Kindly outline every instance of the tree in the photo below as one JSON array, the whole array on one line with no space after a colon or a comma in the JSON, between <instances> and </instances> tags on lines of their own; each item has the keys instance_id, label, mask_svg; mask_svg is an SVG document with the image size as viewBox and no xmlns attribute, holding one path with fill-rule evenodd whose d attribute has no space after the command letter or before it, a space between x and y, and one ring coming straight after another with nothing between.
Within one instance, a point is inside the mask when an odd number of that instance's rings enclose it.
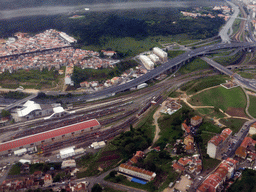
<instances>
[{"instance_id":1,"label":"tree","mask_svg":"<svg viewBox=\"0 0 256 192\"><path fill-rule=\"evenodd\" d=\"M11 115L10 112L4 109L1 111L1 116L3 117L7 117Z\"/></svg>"},{"instance_id":2,"label":"tree","mask_svg":"<svg viewBox=\"0 0 256 192\"><path fill-rule=\"evenodd\" d=\"M91 190L91 192L102 192L102 187L98 184L94 184L94 185Z\"/></svg>"},{"instance_id":3,"label":"tree","mask_svg":"<svg viewBox=\"0 0 256 192\"><path fill-rule=\"evenodd\" d=\"M99 55L100 58L104 58L104 53L101 51Z\"/></svg>"},{"instance_id":4,"label":"tree","mask_svg":"<svg viewBox=\"0 0 256 192\"><path fill-rule=\"evenodd\" d=\"M252 139L255 140L256 140L256 134L254 134L253 136L252 134Z\"/></svg>"}]
</instances>

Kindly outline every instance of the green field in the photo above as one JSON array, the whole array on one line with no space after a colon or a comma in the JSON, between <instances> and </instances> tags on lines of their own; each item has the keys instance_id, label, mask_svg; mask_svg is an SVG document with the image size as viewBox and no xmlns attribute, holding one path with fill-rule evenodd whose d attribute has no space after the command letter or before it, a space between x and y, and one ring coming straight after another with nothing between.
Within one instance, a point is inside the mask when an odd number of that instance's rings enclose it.
<instances>
[{"instance_id":1,"label":"green field","mask_svg":"<svg viewBox=\"0 0 256 192\"><path fill-rule=\"evenodd\" d=\"M211 76L199 79L192 81L189 82L182 86L181 89L182 91L186 91L188 95L195 93L209 87L215 86L225 82L225 81L227 78L227 76L219 75L215 76Z\"/></svg>"},{"instance_id":2,"label":"green field","mask_svg":"<svg viewBox=\"0 0 256 192\"><path fill-rule=\"evenodd\" d=\"M212 108L198 108L200 109L196 109L200 114L212 117L221 118L225 117L225 115L219 111L216 111Z\"/></svg>"},{"instance_id":3,"label":"green field","mask_svg":"<svg viewBox=\"0 0 256 192\"><path fill-rule=\"evenodd\" d=\"M244 71L242 72L237 72L240 76L241 74L241 77L249 79L255 79L256 75L255 71L254 73Z\"/></svg>"},{"instance_id":4,"label":"green field","mask_svg":"<svg viewBox=\"0 0 256 192\"><path fill-rule=\"evenodd\" d=\"M238 60L239 61L240 60L244 53L241 51L239 51L239 52L231 56L216 58L213 60L225 66L232 64L236 64Z\"/></svg>"},{"instance_id":5,"label":"green field","mask_svg":"<svg viewBox=\"0 0 256 192\"><path fill-rule=\"evenodd\" d=\"M229 128L233 131L233 134L238 132L242 126L246 121L247 120L241 119L233 118L230 118L226 119L221 119L220 122L221 123L228 127Z\"/></svg>"},{"instance_id":6,"label":"green field","mask_svg":"<svg viewBox=\"0 0 256 192\"><path fill-rule=\"evenodd\" d=\"M244 109L246 105L246 98L244 93L240 87L233 88L228 90L222 87L218 87L216 88L210 89L195 95L190 99L190 101L192 105L205 106L214 106L221 109L225 112L229 107L238 108L242 108Z\"/></svg>"},{"instance_id":7,"label":"green field","mask_svg":"<svg viewBox=\"0 0 256 192\"><path fill-rule=\"evenodd\" d=\"M185 51L179 50L175 51L168 51L168 57L171 59L177 57L177 56L182 54L186 52Z\"/></svg>"},{"instance_id":8,"label":"green field","mask_svg":"<svg viewBox=\"0 0 256 192\"><path fill-rule=\"evenodd\" d=\"M0 85L4 88L17 88L21 86L25 88L30 88L41 89L52 88L56 87L56 89L61 90L62 88L62 84L64 83L60 83L64 80L64 73L63 75L59 75L57 70L51 69L53 70L48 71L47 69L41 70L43 71L35 70L28 70L30 71L24 70L19 70L12 73L6 72L2 73L0 76ZM61 68L65 71L65 66Z\"/></svg>"},{"instance_id":9,"label":"green field","mask_svg":"<svg viewBox=\"0 0 256 192\"><path fill-rule=\"evenodd\" d=\"M111 48L111 49L124 54L124 56L134 56L140 53L151 50L154 47L162 47L155 39L154 37L141 40L136 40L135 38L131 37L125 37L123 38L107 38L105 39L106 43L102 46L103 45L95 45L83 46L82 49L99 51L100 50L104 49Z\"/></svg>"},{"instance_id":10,"label":"green field","mask_svg":"<svg viewBox=\"0 0 256 192\"><path fill-rule=\"evenodd\" d=\"M253 116L254 117L256 117L256 97L254 96L249 95L250 103L249 109L248 110L249 114Z\"/></svg>"},{"instance_id":11,"label":"green field","mask_svg":"<svg viewBox=\"0 0 256 192\"><path fill-rule=\"evenodd\" d=\"M255 192L256 190L255 179L256 181L256 171L247 169L246 170L242 172L242 177L235 181L227 191L230 192Z\"/></svg>"},{"instance_id":12,"label":"green field","mask_svg":"<svg viewBox=\"0 0 256 192\"><path fill-rule=\"evenodd\" d=\"M194 71L205 69L209 69L209 65L206 62L199 58L197 58L195 59L181 67L181 69L179 71L180 74L186 74L190 73Z\"/></svg>"}]
</instances>

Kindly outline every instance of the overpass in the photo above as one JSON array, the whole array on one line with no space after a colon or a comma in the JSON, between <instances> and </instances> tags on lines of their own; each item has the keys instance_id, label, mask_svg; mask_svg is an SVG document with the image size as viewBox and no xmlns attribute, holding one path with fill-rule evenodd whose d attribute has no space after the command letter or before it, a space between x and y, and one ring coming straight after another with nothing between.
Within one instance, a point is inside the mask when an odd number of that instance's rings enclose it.
<instances>
[{"instance_id":1,"label":"overpass","mask_svg":"<svg viewBox=\"0 0 256 192\"><path fill-rule=\"evenodd\" d=\"M38 94L36 93L37 94L33 94L23 99L11 104L12 105L9 105L3 109L8 110L9 110L15 107L19 106L27 101L35 98L35 96L36 98Z\"/></svg>"},{"instance_id":2,"label":"overpass","mask_svg":"<svg viewBox=\"0 0 256 192\"><path fill-rule=\"evenodd\" d=\"M184 64L191 59L199 56L203 56L208 54L214 51L222 49L231 49L235 48L246 49L250 49L256 47L256 43L244 42L233 42L235 43L225 44L220 43L203 47L198 48L182 54L170 60L158 67L148 72L148 73L133 80L124 84L119 85L110 87L101 91L96 92L91 94L85 95L78 97L79 102L80 100L86 100L97 99L106 97L111 96L119 92L121 92L137 86L154 78L165 72L170 71L172 71L176 69L180 66ZM231 72L225 71L229 74ZM224 66L223 68L227 70ZM216 66L218 65L214 65L212 66Z\"/></svg>"}]
</instances>

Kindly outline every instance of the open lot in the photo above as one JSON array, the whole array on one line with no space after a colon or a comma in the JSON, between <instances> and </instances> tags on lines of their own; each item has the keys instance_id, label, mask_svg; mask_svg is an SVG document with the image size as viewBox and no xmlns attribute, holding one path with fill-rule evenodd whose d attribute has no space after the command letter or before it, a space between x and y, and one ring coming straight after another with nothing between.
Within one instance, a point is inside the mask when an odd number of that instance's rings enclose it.
<instances>
[{"instance_id":1,"label":"open lot","mask_svg":"<svg viewBox=\"0 0 256 192\"><path fill-rule=\"evenodd\" d=\"M246 98L244 93L240 87L237 87L229 90L222 87L218 87L216 88L210 89L195 95L190 99L190 101L192 105L201 106L213 106L221 109L226 112L227 111L229 107L235 108L239 108L243 111L246 105Z\"/></svg>"}]
</instances>

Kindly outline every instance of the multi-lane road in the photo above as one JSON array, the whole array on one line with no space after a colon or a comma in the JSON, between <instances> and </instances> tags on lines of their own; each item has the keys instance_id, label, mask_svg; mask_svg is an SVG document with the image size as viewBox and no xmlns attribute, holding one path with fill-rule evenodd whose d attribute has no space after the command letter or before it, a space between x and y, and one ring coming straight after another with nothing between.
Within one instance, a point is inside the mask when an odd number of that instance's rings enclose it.
<instances>
[{"instance_id":1,"label":"multi-lane road","mask_svg":"<svg viewBox=\"0 0 256 192\"><path fill-rule=\"evenodd\" d=\"M148 72L148 73L133 80L124 84L113 86L104 90L81 96L77 97L77 100L82 101L92 99L102 98L106 97L111 96L116 93L124 91L137 86L152 79L169 70L173 70L175 69L189 60L196 57L205 55L217 50L223 49L244 48L252 48L256 47L256 43L242 42L243 43L236 42L228 44L224 43L220 43L198 48L197 49L191 50L176 57L170 60L158 67ZM224 66L223 69L227 70Z\"/></svg>"}]
</instances>

